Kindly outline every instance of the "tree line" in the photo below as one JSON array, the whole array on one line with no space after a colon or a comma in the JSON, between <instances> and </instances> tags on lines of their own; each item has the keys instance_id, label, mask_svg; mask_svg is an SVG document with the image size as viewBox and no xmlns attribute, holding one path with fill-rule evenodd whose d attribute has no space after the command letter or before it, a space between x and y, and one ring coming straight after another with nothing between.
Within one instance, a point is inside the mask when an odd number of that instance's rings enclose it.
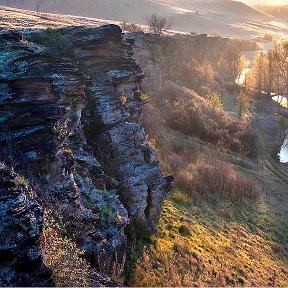
<instances>
[{"instance_id":1,"label":"tree line","mask_svg":"<svg viewBox=\"0 0 288 288\"><path fill-rule=\"evenodd\" d=\"M262 52L256 56L254 65L247 75L246 79L246 83L248 87L252 88L258 91L259 95L266 95L269 97L272 95L278 95L282 97L288 97L288 40L279 43L275 43L273 48L266 53Z\"/></svg>"}]
</instances>

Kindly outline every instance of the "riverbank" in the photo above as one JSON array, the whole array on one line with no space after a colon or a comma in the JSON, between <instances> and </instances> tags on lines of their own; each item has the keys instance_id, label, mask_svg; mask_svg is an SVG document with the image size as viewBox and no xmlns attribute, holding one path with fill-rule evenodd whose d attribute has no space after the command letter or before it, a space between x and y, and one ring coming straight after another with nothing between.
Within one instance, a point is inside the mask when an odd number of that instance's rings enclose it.
<instances>
[{"instance_id":1,"label":"riverbank","mask_svg":"<svg viewBox=\"0 0 288 288\"><path fill-rule=\"evenodd\" d=\"M285 139L285 133L281 133L281 129L278 121L280 117L288 118L288 110L281 106L273 100L255 100L254 104L255 108L255 120L256 129L259 129L263 136L268 154L276 161L280 161L278 155L281 148ZM261 150L259 153L263 153Z\"/></svg>"}]
</instances>

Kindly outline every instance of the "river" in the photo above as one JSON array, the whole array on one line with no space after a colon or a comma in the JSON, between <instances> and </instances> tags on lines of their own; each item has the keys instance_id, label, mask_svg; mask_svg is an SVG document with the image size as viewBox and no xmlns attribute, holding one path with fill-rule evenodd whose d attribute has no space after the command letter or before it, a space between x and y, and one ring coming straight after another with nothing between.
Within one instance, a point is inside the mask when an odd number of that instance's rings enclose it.
<instances>
[{"instance_id":1,"label":"river","mask_svg":"<svg viewBox=\"0 0 288 288\"><path fill-rule=\"evenodd\" d=\"M287 99L286 97L278 96L273 96L272 99L281 105L286 108L288 108L288 104Z\"/></svg>"},{"instance_id":2,"label":"river","mask_svg":"<svg viewBox=\"0 0 288 288\"><path fill-rule=\"evenodd\" d=\"M288 163L288 135L287 135L285 140L284 141L280 151L278 155L279 155L280 162L283 163Z\"/></svg>"},{"instance_id":3,"label":"river","mask_svg":"<svg viewBox=\"0 0 288 288\"><path fill-rule=\"evenodd\" d=\"M288 132L287 130L287 135L285 140L284 141L282 146L278 155L281 163L288 163ZM272 97L272 99L281 105L286 108L288 108L288 104L287 99L286 97L279 96L276 96Z\"/></svg>"}]
</instances>

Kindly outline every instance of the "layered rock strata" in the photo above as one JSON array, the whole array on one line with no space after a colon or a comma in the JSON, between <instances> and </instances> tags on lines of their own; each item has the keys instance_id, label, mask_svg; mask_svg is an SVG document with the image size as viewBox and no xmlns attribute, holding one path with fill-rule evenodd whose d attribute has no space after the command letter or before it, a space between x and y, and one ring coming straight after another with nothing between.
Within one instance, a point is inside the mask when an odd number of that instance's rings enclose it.
<instances>
[{"instance_id":1,"label":"layered rock strata","mask_svg":"<svg viewBox=\"0 0 288 288\"><path fill-rule=\"evenodd\" d=\"M37 193L44 199L50 198L57 199L57 210L64 218L78 243L93 259L101 252L112 254L124 250L127 239L123 229L128 225L139 225L148 231L154 231L157 225L163 200L170 187L171 179L163 176L153 150L146 144L147 136L139 123L142 115L143 103L141 99L140 86L143 74L132 58L132 41L123 41L120 27L113 25L108 25L97 28L65 28L60 31L62 37L66 37L65 57L56 51L54 47L46 47L37 42L41 32L26 31L24 41L22 33L15 31L2 31L0 46L0 123L1 161L5 162L24 174L37 189Z\"/></svg>"},{"instance_id":2,"label":"layered rock strata","mask_svg":"<svg viewBox=\"0 0 288 288\"><path fill-rule=\"evenodd\" d=\"M51 273L44 264L42 254L38 244L43 222L42 213L42 209L33 197L22 178L4 165L0 163L0 286L47 286L54 285L51 277Z\"/></svg>"}]
</instances>

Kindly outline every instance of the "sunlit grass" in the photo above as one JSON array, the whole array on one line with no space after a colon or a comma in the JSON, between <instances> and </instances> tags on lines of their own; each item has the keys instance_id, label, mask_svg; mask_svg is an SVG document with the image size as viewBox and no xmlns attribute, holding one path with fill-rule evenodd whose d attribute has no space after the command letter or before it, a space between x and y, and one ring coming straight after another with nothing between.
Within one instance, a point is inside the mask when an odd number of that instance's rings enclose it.
<instances>
[{"instance_id":1,"label":"sunlit grass","mask_svg":"<svg viewBox=\"0 0 288 288\"><path fill-rule=\"evenodd\" d=\"M238 154L227 152L224 145L220 148L204 141L194 136L189 136L164 126L156 110L151 107L149 115L151 123L146 123L149 133L153 138L153 145L158 151L158 155L163 170L175 176L174 189L165 203L160 221L158 234L153 237L139 256L129 284L133 286L288 286L288 271L287 226L279 198L275 200L273 191L278 189L277 179L269 171L265 172L252 160ZM266 155L265 143L257 143L257 155L262 157ZM280 192L285 187L279 184ZM270 185L276 185L275 189L271 189Z\"/></svg>"},{"instance_id":2,"label":"sunlit grass","mask_svg":"<svg viewBox=\"0 0 288 288\"><path fill-rule=\"evenodd\" d=\"M241 222L233 216L238 214L237 207L229 202L221 208L206 204L198 207L191 205L187 207L174 203L175 195L171 195L170 199L166 201L160 222L158 235L152 238L152 242L144 251L142 256L138 261L130 284L134 286L224 286L228 285L237 286L288 286L287 267L278 257L283 251L277 243L256 232L252 231L245 223L248 219L242 216ZM182 233L178 228L184 225L189 229L189 233ZM226 212L222 209L230 210L228 220Z\"/></svg>"}]
</instances>

